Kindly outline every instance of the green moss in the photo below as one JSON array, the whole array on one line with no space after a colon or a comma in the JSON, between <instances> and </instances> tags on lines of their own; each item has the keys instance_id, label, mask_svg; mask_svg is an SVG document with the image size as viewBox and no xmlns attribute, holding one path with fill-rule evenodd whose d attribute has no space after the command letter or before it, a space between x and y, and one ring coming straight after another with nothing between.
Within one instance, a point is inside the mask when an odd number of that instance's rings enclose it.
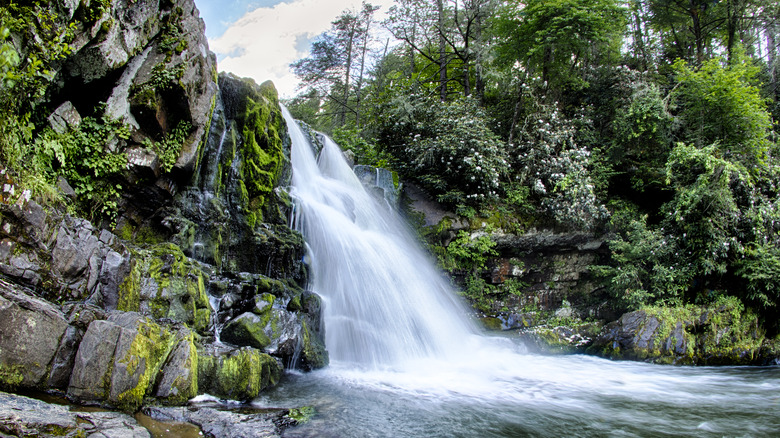
<instances>
[{"instance_id":1,"label":"green moss","mask_svg":"<svg viewBox=\"0 0 780 438\"><path fill-rule=\"evenodd\" d=\"M21 365L10 366L0 363L0 389L12 391L16 390L22 383L24 379Z\"/></svg>"},{"instance_id":2,"label":"green moss","mask_svg":"<svg viewBox=\"0 0 780 438\"><path fill-rule=\"evenodd\" d=\"M252 348L242 348L229 356L221 358L216 366L215 383L216 395L241 400L248 400L256 397L265 388L276 385L281 377L281 368L275 359Z\"/></svg>"},{"instance_id":3,"label":"green moss","mask_svg":"<svg viewBox=\"0 0 780 438\"><path fill-rule=\"evenodd\" d=\"M158 373L175 344L176 337L168 330L146 319L138 324L136 337L134 338L128 351L123 358L119 358L119 363L126 364L128 374L133 375L140 371L136 386L120 394L117 401L119 408L128 411L135 411L142 405L144 397L152 390Z\"/></svg>"},{"instance_id":4,"label":"green moss","mask_svg":"<svg viewBox=\"0 0 780 438\"><path fill-rule=\"evenodd\" d=\"M242 203L246 202L250 210L246 220L251 228L263 220L263 212L268 206L274 188L277 184L282 170L285 158L283 150L283 141L281 137L283 119L278 104L278 97L275 89L270 82L266 82L257 89L257 94L253 97L247 97L244 111L240 118L243 140L241 155L241 168L243 188L239 188Z\"/></svg>"},{"instance_id":5,"label":"green moss","mask_svg":"<svg viewBox=\"0 0 780 438\"><path fill-rule=\"evenodd\" d=\"M316 415L316 409L310 406L305 406L303 407L290 409L289 413L285 416L293 420L298 424L303 424L308 422L312 418Z\"/></svg>"},{"instance_id":6,"label":"green moss","mask_svg":"<svg viewBox=\"0 0 780 438\"><path fill-rule=\"evenodd\" d=\"M480 321L484 327L488 330L493 331L502 331L502 324L500 319L493 317L486 317L480 319Z\"/></svg>"},{"instance_id":7,"label":"green moss","mask_svg":"<svg viewBox=\"0 0 780 438\"><path fill-rule=\"evenodd\" d=\"M140 301L141 271L140 266L136 259L132 259L130 272L119 286L118 294L119 294L117 306L117 310L124 311L140 311Z\"/></svg>"}]
</instances>

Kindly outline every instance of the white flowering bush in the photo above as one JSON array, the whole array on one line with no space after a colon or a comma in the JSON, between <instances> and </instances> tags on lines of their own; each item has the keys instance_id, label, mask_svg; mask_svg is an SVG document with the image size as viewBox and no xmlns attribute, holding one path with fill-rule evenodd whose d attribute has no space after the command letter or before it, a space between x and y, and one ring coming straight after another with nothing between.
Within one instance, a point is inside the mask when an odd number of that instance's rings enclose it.
<instances>
[{"instance_id":1,"label":"white flowering bush","mask_svg":"<svg viewBox=\"0 0 780 438\"><path fill-rule=\"evenodd\" d=\"M528 116L517 140L517 144L512 145L512 160L519 171L515 177L520 183L531 187L532 192L539 200L542 207L556 223L565 228L574 229L590 229L608 217L607 208L597 200L590 174L590 152L584 147L578 146L575 140L575 130L572 123L560 114L556 106L540 105L537 111Z\"/></svg>"},{"instance_id":2,"label":"white flowering bush","mask_svg":"<svg viewBox=\"0 0 780 438\"><path fill-rule=\"evenodd\" d=\"M443 103L430 99L427 105L418 108L417 124L408 132L402 154L406 158L401 165L406 173L424 184L438 197L439 201L452 205L482 205L486 202L497 199L501 193L501 180L505 180L510 168L504 144L487 126L485 113L472 101L468 99L449 103Z\"/></svg>"}]
</instances>

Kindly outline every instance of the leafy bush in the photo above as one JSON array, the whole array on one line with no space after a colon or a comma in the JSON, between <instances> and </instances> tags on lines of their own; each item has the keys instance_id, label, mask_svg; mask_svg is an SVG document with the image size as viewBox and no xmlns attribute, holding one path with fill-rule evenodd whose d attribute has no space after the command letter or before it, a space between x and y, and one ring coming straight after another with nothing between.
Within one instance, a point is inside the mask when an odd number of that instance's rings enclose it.
<instances>
[{"instance_id":1,"label":"leafy bush","mask_svg":"<svg viewBox=\"0 0 780 438\"><path fill-rule=\"evenodd\" d=\"M510 169L504 144L488 127L485 114L473 100L466 99L445 104L434 99L427 99L423 105L405 105L402 98L401 106L393 111L398 117L393 123L395 129L401 129L405 134L400 140L404 145L396 148L395 153L399 157L397 167L409 176L421 182L443 202L455 206L459 204L477 206L498 199L500 192L500 182L508 173Z\"/></svg>"},{"instance_id":2,"label":"leafy bush","mask_svg":"<svg viewBox=\"0 0 780 438\"><path fill-rule=\"evenodd\" d=\"M120 141L128 139L130 135L128 128L119 122L106 119L98 120L88 117L83 119L78 129L59 135L50 129L45 130L35 141L33 156L40 161L37 168L48 168L49 179L54 180L57 174L64 176L73 187L77 196L79 213L92 220L106 219L113 220L116 214L122 187L118 181L127 163L127 156L122 152L111 151L111 145L118 145Z\"/></svg>"},{"instance_id":3,"label":"leafy bush","mask_svg":"<svg viewBox=\"0 0 780 438\"><path fill-rule=\"evenodd\" d=\"M513 167L520 170L515 177L521 184L528 185L547 213L560 226L573 229L590 229L609 216L607 210L597 199L589 172L591 154L587 149L576 144L573 124L561 115L556 107L540 104L537 111L528 116L513 151Z\"/></svg>"}]
</instances>

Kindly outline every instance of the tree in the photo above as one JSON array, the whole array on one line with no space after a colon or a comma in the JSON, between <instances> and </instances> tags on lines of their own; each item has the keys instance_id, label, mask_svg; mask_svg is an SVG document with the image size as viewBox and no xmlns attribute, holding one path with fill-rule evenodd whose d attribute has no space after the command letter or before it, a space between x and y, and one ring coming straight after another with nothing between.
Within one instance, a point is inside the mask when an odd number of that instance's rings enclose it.
<instances>
[{"instance_id":1,"label":"tree","mask_svg":"<svg viewBox=\"0 0 780 438\"><path fill-rule=\"evenodd\" d=\"M692 69L686 61L679 61L673 66L678 76L678 84L672 94L681 123L680 135L687 141L701 147L716 143L725 157L732 157L750 168L764 164L770 145L769 134L772 124L765 100L761 96L759 88L753 83L759 71L750 60L743 57L726 65L724 61L715 59L707 61L697 70Z\"/></svg>"},{"instance_id":2,"label":"tree","mask_svg":"<svg viewBox=\"0 0 780 438\"><path fill-rule=\"evenodd\" d=\"M360 90L363 86L365 69L370 41L370 28L373 21L373 14L378 8L364 2L360 13L346 10L333 22L330 30L320 35L312 44L310 56L294 62L291 66L306 88L317 90L318 94L326 98L326 106L330 106L332 112L328 115L332 120L334 126L343 126L347 121L347 114L354 115L356 124L360 125L360 104L362 97Z\"/></svg>"}]
</instances>

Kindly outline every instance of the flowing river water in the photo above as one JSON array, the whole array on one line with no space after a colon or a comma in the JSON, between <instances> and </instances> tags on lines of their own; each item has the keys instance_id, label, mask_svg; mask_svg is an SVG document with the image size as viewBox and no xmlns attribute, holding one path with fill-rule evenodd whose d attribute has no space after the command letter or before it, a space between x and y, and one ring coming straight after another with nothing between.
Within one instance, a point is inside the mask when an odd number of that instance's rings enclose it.
<instances>
[{"instance_id":1,"label":"flowing river water","mask_svg":"<svg viewBox=\"0 0 780 438\"><path fill-rule=\"evenodd\" d=\"M328 138L317 157L307 137L284 110L292 141L293 185L291 192L296 206L293 225L304 234L309 250L311 273L310 289L322 296L326 345L332 362L326 369L305 374L289 374L279 386L254 401L261 406L313 406L318 413L310 423L286 431L288 437L509 437L536 436L755 436L780 436L780 367L673 367L631 362L616 362L588 356L546 356L527 354L523 345L510 336L486 336L468 319L468 312L407 229L399 215L366 191L343 158L340 149Z\"/></svg>"}]
</instances>

